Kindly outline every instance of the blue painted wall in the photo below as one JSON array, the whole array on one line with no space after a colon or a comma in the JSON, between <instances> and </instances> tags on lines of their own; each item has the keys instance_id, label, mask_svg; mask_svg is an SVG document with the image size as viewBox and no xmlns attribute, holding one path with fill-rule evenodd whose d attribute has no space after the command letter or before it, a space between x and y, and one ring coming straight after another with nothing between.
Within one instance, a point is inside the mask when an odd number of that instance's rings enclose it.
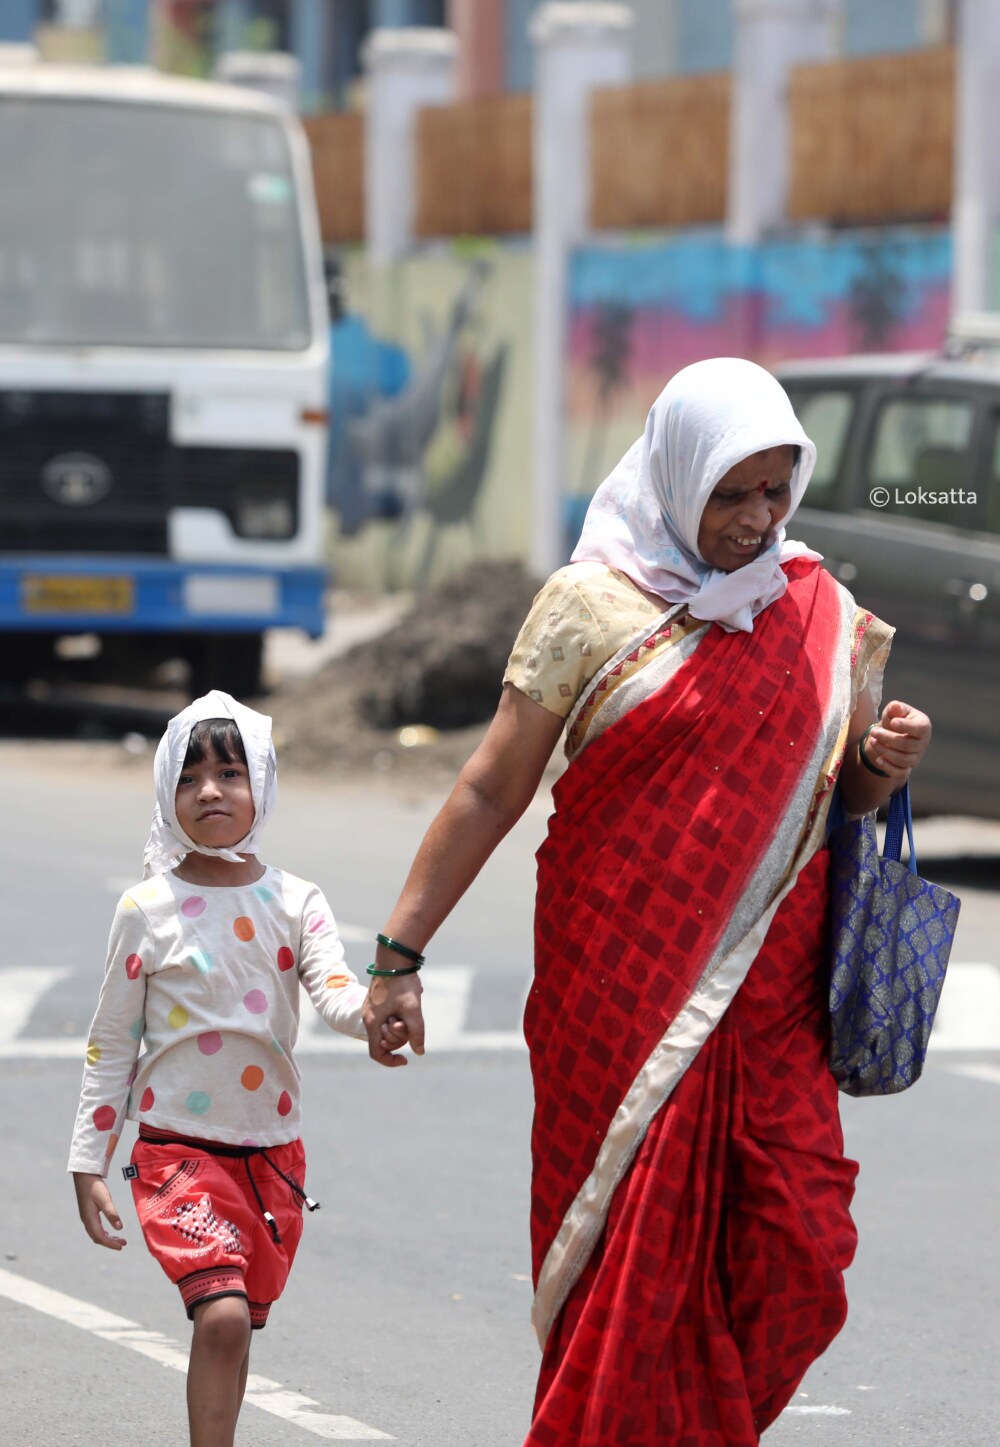
<instances>
[{"instance_id":1,"label":"blue painted wall","mask_svg":"<svg viewBox=\"0 0 1000 1447\"><path fill-rule=\"evenodd\" d=\"M925 43L921 36L918 9L919 0L844 0L844 50L847 55L861 55L882 52L900 51L917 47Z\"/></svg>"},{"instance_id":2,"label":"blue painted wall","mask_svg":"<svg viewBox=\"0 0 1000 1447\"><path fill-rule=\"evenodd\" d=\"M732 0L677 0L676 32L676 63L678 71L683 73L714 71L728 69L732 62L734 28Z\"/></svg>"},{"instance_id":3,"label":"blue painted wall","mask_svg":"<svg viewBox=\"0 0 1000 1447\"><path fill-rule=\"evenodd\" d=\"M33 39L36 25L40 17L38 0L0 0L0 43L30 43Z\"/></svg>"}]
</instances>

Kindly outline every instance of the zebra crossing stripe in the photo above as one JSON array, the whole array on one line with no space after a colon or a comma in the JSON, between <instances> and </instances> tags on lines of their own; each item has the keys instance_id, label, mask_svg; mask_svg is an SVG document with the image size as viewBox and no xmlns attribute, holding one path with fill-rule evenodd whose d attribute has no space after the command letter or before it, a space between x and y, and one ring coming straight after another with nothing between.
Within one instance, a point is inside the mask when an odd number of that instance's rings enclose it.
<instances>
[{"instance_id":1,"label":"zebra crossing stripe","mask_svg":"<svg viewBox=\"0 0 1000 1447\"><path fill-rule=\"evenodd\" d=\"M991 962L953 962L949 969L930 1044L934 1054L1000 1051L1000 967ZM472 965L452 964L426 969L424 1001L428 1049L431 1053L490 1054L526 1051L521 1028L469 1030L467 1021L477 971ZM0 1060L31 1059L75 1059L82 1064L86 1049L85 1036L42 1038L25 1034L34 1012L51 989L63 983L71 973L65 969L18 966L0 970ZM297 1055L335 1054L367 1059L362 1043L329 1031L307 998L303 998Z\"/></svg>"},{"instance_id":2,"label":"zebra crossing stripe","mask_svg":"<svg viewBox=\"0 0 1000 1447\"><path fill-rule=\"evenodd\" d=\"M0 1296L88 1333L100 1339L126 1348L168 1367L187 1374L189 1351L161 1333L144 1329L140 1324L6 1270L0 1267ZM266 1377L250 1374L247 1380L245 1402L327 1440L354 1441L395 1440L392 1436L347 1416L330 1414L315 1410L321 1404Z\"/></svg>"}]
</instances>

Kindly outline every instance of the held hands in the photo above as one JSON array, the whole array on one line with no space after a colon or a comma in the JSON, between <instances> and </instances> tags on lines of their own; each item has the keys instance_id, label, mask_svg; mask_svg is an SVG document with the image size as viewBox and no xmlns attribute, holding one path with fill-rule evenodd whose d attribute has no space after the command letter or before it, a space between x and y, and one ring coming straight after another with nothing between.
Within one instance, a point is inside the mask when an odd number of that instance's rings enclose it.
<instances>
[{"instance_id":1,"label":"held hands","mask_svg":"<svg viewBox=\"0 0 1000 1447\"><path fill-rule=\"evenodd\" d=\"M363 1022L368 1033L370 1057L377 1063L391 1067L407 1065L407 1058L398 1052L408 1043L416 1056L424 1054L424 1024L420 999L422 990L417 973L394 979L374 977L362 1013Z\"/></svg>"},{"instance_id":2,"label":"held hands","mask_svg":"<svg viewBox=\"0 0 1000 1447\"><path fill-rule=\"evenodd\" d=\"M870 729L864 747L865 757L871 765L880 770L898 787L908 781L911 772L921 761L930 743L932 728L929 717L907 703L894 700L887 704L878 723Z\"/></svg>"},{"instance_id":3,"label":"held hands","mask_svg":"<svg viewBox=\"0 0 1000 1447\"><path fill-rule=\"evenodd\" d=\"M105 1217L114 1229L119 1231L123 1229L123 1223L115 1207L106 1183L100 1175L74 1171L73 1175L80 1216L88 1236L98 1245L117 1251L123 1249L127 1243L124 1237L108 1235L100 1217Z\"/></svg>"}]
</instances>

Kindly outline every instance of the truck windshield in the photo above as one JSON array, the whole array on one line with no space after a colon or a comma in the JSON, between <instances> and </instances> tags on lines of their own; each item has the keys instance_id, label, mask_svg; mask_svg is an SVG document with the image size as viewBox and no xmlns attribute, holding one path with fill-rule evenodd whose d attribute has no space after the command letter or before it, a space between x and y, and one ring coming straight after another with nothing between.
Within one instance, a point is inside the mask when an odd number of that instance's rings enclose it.
<instances>
[{"instance_id":1,"label":"truck windshield","mask_svg":"<svg viewBox=\"0 0 1000 1447\"><path fill-rule=\"evenodd\" d=\"M279 122L268 116L157 105L41 97L0 97L0 170L4 192L0 209L0 343L302 350L310 341L309 307L297 200L286 137Z\"/></svg>"}]
</instances>

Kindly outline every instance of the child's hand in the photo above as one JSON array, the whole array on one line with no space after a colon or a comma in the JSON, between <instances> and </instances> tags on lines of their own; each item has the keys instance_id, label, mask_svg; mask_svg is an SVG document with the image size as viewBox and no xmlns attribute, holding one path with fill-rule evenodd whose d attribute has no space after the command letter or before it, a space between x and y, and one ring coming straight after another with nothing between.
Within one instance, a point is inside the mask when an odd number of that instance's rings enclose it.
<instances>
[{"instance_id":1,"label":"child's hand","mask_svg":"<svg viewBox=\"0 0 1000 1447\"><path fill-rule=\"evenodd\" d=\"M407 1065L407 1057L400 1053L403 1045L408 1044L415 1055L424 1054L424 1025L420 999L422 991L418 975L409 974L399 978L377 977L373 979L361 1015L368 1035L370 1057L379 1064L391 1067Z\"/></svg>"},{"instance_id":2,"label":"child's hand","mask_svg":"<svg viewBox=\"0 0 1000 1447\"><path fill-rule=\"evenodd\" d=\"M389 1056L401 1049L406 1042L408 1033L405 1023L397 1016L390 1016L379 1026L378 1047L382 1055ZM400 1063L405 1064L405 1057L401 1057Z\"/></svg>"},{"instance_id":3,"label":"child's hand","mask_svg":"<svg viewBox=\"0 0 1000 1447\"><path fill-rule=\"evenodd\" d=\"M119 1252L127 1244L124 1237L108 1235L101 1220L102 1214L116 1230L123 1230L123 1223L117 1212L105 1181L100 1175L74 1172L74 1180L80 1216L88 1236L97 1244Z\"/></svg>"}]
</instances>

